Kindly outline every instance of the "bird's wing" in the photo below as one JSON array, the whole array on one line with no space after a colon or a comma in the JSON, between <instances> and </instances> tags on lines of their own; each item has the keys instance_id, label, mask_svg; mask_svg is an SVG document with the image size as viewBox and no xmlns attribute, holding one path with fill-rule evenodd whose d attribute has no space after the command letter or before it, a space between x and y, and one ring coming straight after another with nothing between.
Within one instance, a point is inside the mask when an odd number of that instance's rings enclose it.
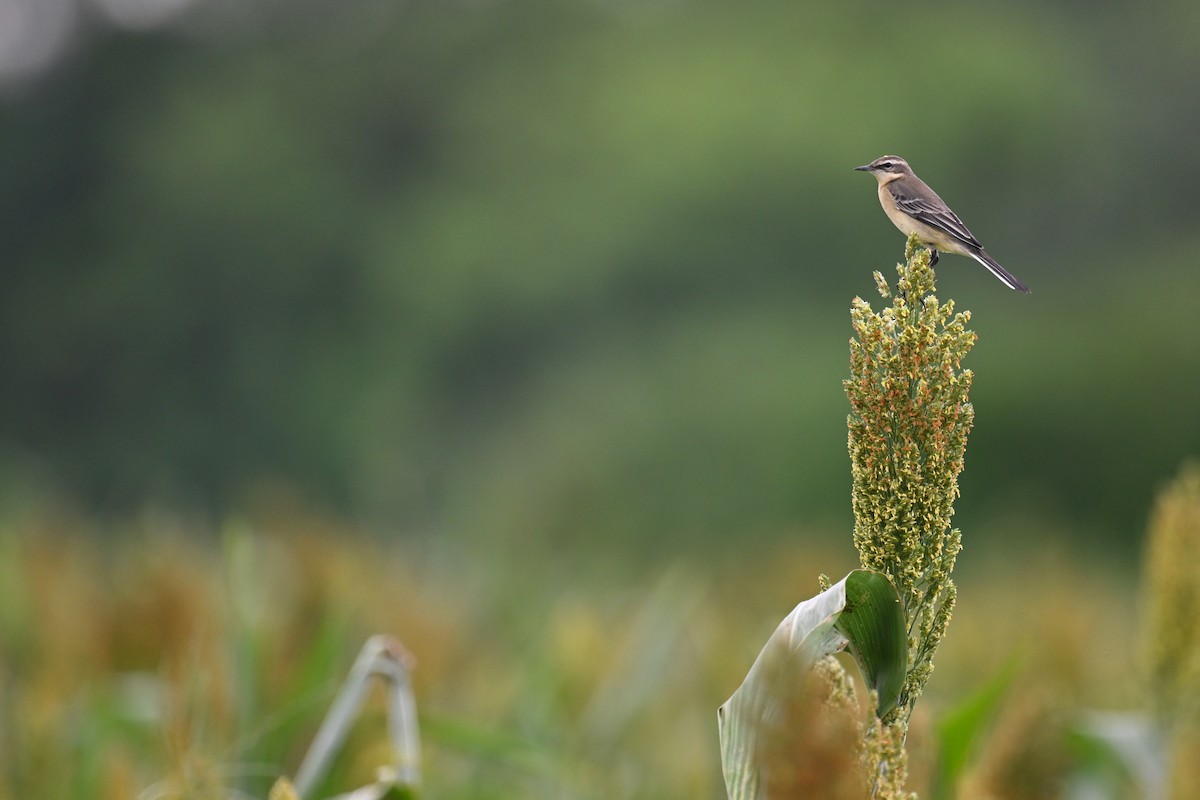
<instances>
[{"instance_id":1,"label":"bird's wing","mask_svg":"<svg viewBox=\"0 0 1200 800\"><path fill-rule=\"evenodd\" d=\"M929 189L930 198L914 194L896 185L902 181L895 181L887 185L899 209L917 220L946 233L973 247L982 248L981 244L974 236L956 214Z\"/></svg>"}]
</instances>

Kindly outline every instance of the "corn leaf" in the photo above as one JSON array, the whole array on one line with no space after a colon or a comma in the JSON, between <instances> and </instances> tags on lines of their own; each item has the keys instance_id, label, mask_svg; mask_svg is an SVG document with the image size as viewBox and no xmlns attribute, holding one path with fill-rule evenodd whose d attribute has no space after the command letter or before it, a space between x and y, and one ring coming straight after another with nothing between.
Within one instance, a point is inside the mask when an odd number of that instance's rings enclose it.
<instances>
[{"instance_id":1,"label":"corn leaf","mask_svg":"<svg viewBox=\"0 0 1200 800\"><path fill-rule=\"evenodd\" d=\"M933 797L937 800L951 800L956 796L957 782L987 729L991 724L1019 672L1019 661L1014 658L994 677L972 695L947 712L937 726L937 737L939 744L939 759L937 775Z\"/></svg>"},{"instance_id":2,"label":"corn leaf","mask_svg":"<svg viewBox=\"0 0 1200 800\"><path fill-rule=\"evenodd\" d=\"M877 715L882 716L897 705L907 666L907 634L897 592L885 575L867 570L855 570L824 592L796 606L773 632L738 690L719 708L718 719L723 771L730 800L754 800L763 797L758 759L759 733L810 668L819 658L846 649L853 655L867 683L878 695Z\"/></svg>"}]
</instances>

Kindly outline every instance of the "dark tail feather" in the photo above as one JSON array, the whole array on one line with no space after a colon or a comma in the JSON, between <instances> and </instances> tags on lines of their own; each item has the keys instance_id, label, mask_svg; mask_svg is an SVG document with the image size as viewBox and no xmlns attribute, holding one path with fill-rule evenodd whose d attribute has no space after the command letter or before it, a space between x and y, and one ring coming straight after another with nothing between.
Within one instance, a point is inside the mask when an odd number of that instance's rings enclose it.
<instances>
[{"instance_id":1,"label":"dark tail feather","mask_svg":"<svg viewBox=\"0 0 1200 800\"><path fill-rule=\"evenodd\" d=\"M994 275L1002 281L1005 285L1014 290L1023 293L1031 293L1029 288L981 249L971 254L974 258L982 264Z\"/></svg>"}]
</instances>

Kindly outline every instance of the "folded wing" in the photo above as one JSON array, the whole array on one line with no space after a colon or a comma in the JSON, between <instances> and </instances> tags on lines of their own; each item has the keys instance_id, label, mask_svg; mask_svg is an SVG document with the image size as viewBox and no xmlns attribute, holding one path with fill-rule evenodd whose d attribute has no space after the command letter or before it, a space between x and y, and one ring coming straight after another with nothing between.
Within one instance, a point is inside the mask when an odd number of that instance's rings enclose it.
<instances>
[{"instance_id":1,"label":"folded wing","mask_svg":"<svg viewBox=\"0 0 1200 800\"><path fill-rule=\"evenodd\" d=\"M909 195L895 185L898 181L888 185L900 210L919 221L945 232L972 248L982 248L981 244L974 236L956 214L930 190L933 200L918 196Z\"/></svg>"}]
</instances>

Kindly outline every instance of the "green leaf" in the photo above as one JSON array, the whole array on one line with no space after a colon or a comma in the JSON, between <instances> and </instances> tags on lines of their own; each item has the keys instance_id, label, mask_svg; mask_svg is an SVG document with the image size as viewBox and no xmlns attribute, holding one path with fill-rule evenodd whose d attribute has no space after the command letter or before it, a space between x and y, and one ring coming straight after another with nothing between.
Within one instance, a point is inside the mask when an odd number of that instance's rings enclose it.
<instances>
[{"instance_id":1,"label":"green leaf","mask_svg":"<svg viewBox=\"0 0 1200 800\"><path fill-rule=\"evenodd\" d=\"M1018 659L1013 658L998 674L972 695L945 714L937 727L939 746L939 764L934 796L938 800L949 800L955 796L956 783L983 731L993 720L1000 705L1019 672Z\"/></svg>"},{"instance_id":2,"label":"green leaf","mask_svg":"<svg viewBox=\"0 0 1200 800\"><path fill-rule=\"evenodd\" d=\"M1132 788L1135 794L1144 800L1164 800L1168 795L1169 780L1168 749L1163 732L1150 716L1133 712L1093 712L1084 712L1073 726L1071 739L1080 765L1075 779L1081 784L1109 788L1109 795L1118 790L1112 787Z\"/></svg>"},{"instance_id":3,"label":"green leaf","mask_svg":"<svg viewBox=\"0 0 1200 800\"><path fill-rule=\"evenodd\" d=\"M869 687L878 693L877 715L882 716L897 705L907 666L907 634L898 594L886 575L866 570L855 570L824 592L800 604L780 623L758 656L741 686L717 711L723 771L730 800L746 800L763 797L758 766L758 742L760 727L775 714L807 672L819 658L846 649L853 655Z\"/></svg>"},{"instance_id":4,"label":"green leaf","mask_svg":"<svg viewBox=\"0 0 1200 800\"><path fill-rule=\"evenodd\" d=\"M878 693L877 716L883 717L897 705L905 680L907 668L907 632L898 593L886 575L868 570L854 570L844 580L846 596L845 607L836 621L836 627L844 633L849 641L848 648L862 671L868 686Z\"/></svg>"}]
</instances>

